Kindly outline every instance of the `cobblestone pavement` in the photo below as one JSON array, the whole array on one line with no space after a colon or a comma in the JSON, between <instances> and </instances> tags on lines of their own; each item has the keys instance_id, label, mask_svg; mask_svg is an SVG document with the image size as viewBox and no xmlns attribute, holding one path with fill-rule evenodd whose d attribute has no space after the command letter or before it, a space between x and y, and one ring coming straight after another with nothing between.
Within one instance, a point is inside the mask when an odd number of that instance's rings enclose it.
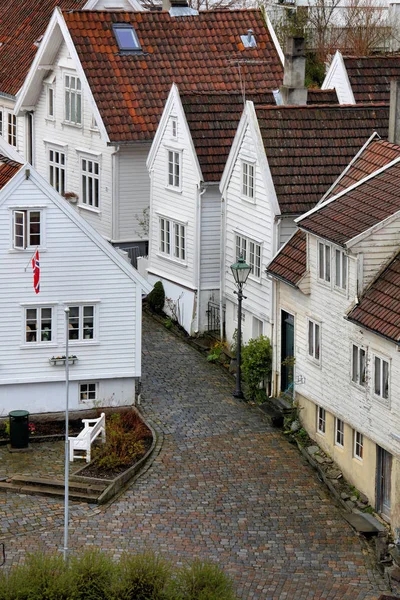
<instances>
[{"instance_id":1,"label":"cobblestone pavement","mask_svg":"<svg viewBox=\"0 0 400 600\"><path fill-rule=\"evenodd\" d=\"M260 411L232 399L232 379L161 326L145 317L143 352L143 410L164 436L163 448L149 470L114 503L82 514L78 506L71 519L71 547L78 549L93 545L111 550L117 558L122 551L153 548L179 563L195 556L216 560L233 577L239 598L251 600L376 600L386 587L374 568L366 547L342 518L339 510L309 466L282 434L271 429ZM6 544L8 562L18 562L27 550L40 547L56 549L62 546L62 529L56 521L51 528L49 522L33 533L20 534ZM43 498L29 499L38 512L43 511Z\"/></svg>"}]
</instances>

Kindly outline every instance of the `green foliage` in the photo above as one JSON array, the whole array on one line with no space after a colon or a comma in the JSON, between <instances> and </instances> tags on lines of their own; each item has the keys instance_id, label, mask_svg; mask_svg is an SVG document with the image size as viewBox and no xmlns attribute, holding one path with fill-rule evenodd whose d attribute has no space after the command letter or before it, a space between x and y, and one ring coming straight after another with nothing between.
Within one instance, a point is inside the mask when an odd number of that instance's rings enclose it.
<instances>
[{"instance_id":1,"label":"green foliage","mask_svg":"<svg viewBox=\"0 0 400 600\"><path fill-rule=\"evenodd\" d=\"M8 419L4 424L5 435L10 436L10 422Z\"/></svg>"},{"instance_id":2,"label":"green foliage","mask_svg":"<svg viewBox=\"0 0 400 600\"><path fill-rule=\"evenodd\" d=\"M110 557L98 550L91 550L78 557L71 557L69 573L70 577L70 591L68 600L109 600L111 596L113 586L116 574L116 569L114 564Z\"/></svg>"},{"instance_id":3,"label":"green foliage","mask_svg":"<svg viewBox=\"0 0 400 600\"><path fill-rule=\"evenodd\" d=\"M225 348L225 346L224 342L218 341L211 347L209 355L208 353L207 360L210 362L218 362L221 358L221 356Z\"/></svg>"},{"instance_id":4,"label":"green foliage","mask_svg":"<svg viewBox=\"0 0 400 600\"><path fill-rule=\"evenodd\" d=\"M309 439L309 437L307 431L303 428L302 428L296 432L295 435L300 444L300 445L304 446Z\"/></svg>"},{"instance_id":5,"label":"green foliage","mask_svg":"<svg viewBox=\"0 0 400 600\"><path fill-rule=\"evenodd\" d=\"M324 62L319 59L314 53L308 53L307 56L306 63L305 86L309 88L312 87L320 87L324 81L325 75L325 66Z\"/></svg>"},{"instance_id":6,"label":"green foliage","mask_svg":"<svg viewBox=\"0 0 400 600\"><path fill-rule=\"evenodd\" d=\"M168 330L172 328L173 324L173 322L172 318L169 317L165 319L164 324L164 325Z\"/></svg>"},{"instance_id":7,"label":"green foliage","mask_svg":"<svg viewBox=\"0 0 400 600\"><path fill-rule=\"evenodd\" d=\"M124 554L121 559L120 564L119 579L116 585L114 597L119 600L166 600L170 597L167 590L170 586L171 568L169 563L152 553L148 552L143 554L136 555Z\"/></svg>"},{"instance_id":8,"label":"green foliage","mask_svg":"<svg viewBox=\"0 0 400 600\"><path fill-rule=\"evenodd\" d=\"M0 600L69 600L68 587L68 577L62 555L46 555L39 553L27 555L26 563L14 570L8 575L3 575L0 580Z\"/></svg>"},{"instance_id":9,"label":"green foliage","mask_svg":"<svg viewBox=\"0 0 400 600\"><path fill-rule=\"evenodd\" d=\"M148 294L147 299L149 305L151 309L160 314L163 310L165 301L165 294L163 285L161 281L157 281L154 286L152 291Z\"/></svg>"},{"instance_id":10,"label":"green foliage","mask_svg":"<svg viewBox=\"0 0 400 600\"><path fill-rule=\"evenodd\" d=\"M249 340L249 343L242 349L242 375L247 387L249 399L254 400L260 399L260 386L266 381L270 379L272 368L272 348L269 338L265 336L261 336L257 338Z\"/></svg>"},{"instance_id":11,"label":"green foliage","mask_svg":"<svg viewBox=\"0 0 400 600\"><path fill-rule=\"evenodd\" d=\"M178 576L177 585L181 595L182 600L234 600L235 596L229 579L218 566L212 563L195 560L191 565L182 568Z\"/></svg>"},{"instance_id":12,"label":"green foliage","mask_svg":"<svg viewBox=\"0 0 400 600\"><path fill-rule=\"evenodd\" d=\"M93 450L93 455L94 463L105 470L111 470L130 465L132 462L144 452L144 438L149 435L147 428L140 420L138 416L132 410L132 413L121 414L117 413L112 415L107 422L106 429L106 443L98 446Z\"/></svg>"}]
</instances>

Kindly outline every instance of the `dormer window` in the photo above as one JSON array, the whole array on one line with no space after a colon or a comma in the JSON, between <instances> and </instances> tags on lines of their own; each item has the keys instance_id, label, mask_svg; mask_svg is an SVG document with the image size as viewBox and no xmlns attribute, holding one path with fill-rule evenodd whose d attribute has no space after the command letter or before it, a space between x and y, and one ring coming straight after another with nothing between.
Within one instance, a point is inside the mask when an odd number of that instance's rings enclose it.
<instances>
[{"instance_id":1,"label":"dormer window","mask_svg":"<svg viewBox=\"0 0 400 600\"><path fill-rule=\"evenodd\" d=\"M141 46L137 35L132 25L125 23L117 23L113 25L113 29L120 52L131 52L133 53L141 51Z\"/></svg>"}]
</instances>

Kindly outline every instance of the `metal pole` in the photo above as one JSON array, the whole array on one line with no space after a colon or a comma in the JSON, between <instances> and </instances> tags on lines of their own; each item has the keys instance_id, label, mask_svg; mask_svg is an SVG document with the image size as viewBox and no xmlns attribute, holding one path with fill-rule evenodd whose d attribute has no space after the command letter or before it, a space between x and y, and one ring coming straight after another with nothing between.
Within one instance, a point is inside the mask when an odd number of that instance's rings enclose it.
<instances>
[{"instance_id":1,"label":"metal pole","mask_svg":"<svg viewBox=\"0 0 400 600\"><path fill-rule=\"evenodd\" d=\"M242 285L238 283L238 289L237 293L238 299L238 325L237 346L236 357L237 361L236 370L236 388L233 394L234 397L243 399L244 397L241 387L241 355L242 323L242 302L243 296L242 289Z\"/></svg>"},{"instance_id":2,"label":"metal pole","mask_svg":"<svg viewBox=\"0 0 400 600\"><path fill-rule=\"evenodd\" d=\"M69 515L69 443L68 439L69 421L69 362L68 358L69 354L69 315L70 309L66 306L65 311L66 348L65 371L66 394L65 417L65 475L64 498L64 546L63 551L64 557L64 561L68 562L68 537Z\"/></svg>"}]
</instances>

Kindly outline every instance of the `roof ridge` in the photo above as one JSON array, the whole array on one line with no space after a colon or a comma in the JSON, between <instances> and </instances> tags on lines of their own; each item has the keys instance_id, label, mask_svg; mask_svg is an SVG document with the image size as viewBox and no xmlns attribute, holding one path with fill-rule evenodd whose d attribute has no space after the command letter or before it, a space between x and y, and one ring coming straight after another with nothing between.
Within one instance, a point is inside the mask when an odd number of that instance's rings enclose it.
<instances>
[{"instance_id":1,"label":"roof ridge","mask_svg":"<svg viewBox=\"0 0 400 600\"><path fill-rule=\"evenodd\" d=\"M352 104L345 105L337 104L318 104L296 105L258 105L256 109L281 110L294 109L299 110L320 108L325 109L329 108L330 109L334 108L341 111L344 110L348 111L349 110L358 111L362 109L384 108L388 108L389 104L385 102L379 102L374 103ZM327 89L322 91L328 91Z\"/></svg>"}]
</instances>

